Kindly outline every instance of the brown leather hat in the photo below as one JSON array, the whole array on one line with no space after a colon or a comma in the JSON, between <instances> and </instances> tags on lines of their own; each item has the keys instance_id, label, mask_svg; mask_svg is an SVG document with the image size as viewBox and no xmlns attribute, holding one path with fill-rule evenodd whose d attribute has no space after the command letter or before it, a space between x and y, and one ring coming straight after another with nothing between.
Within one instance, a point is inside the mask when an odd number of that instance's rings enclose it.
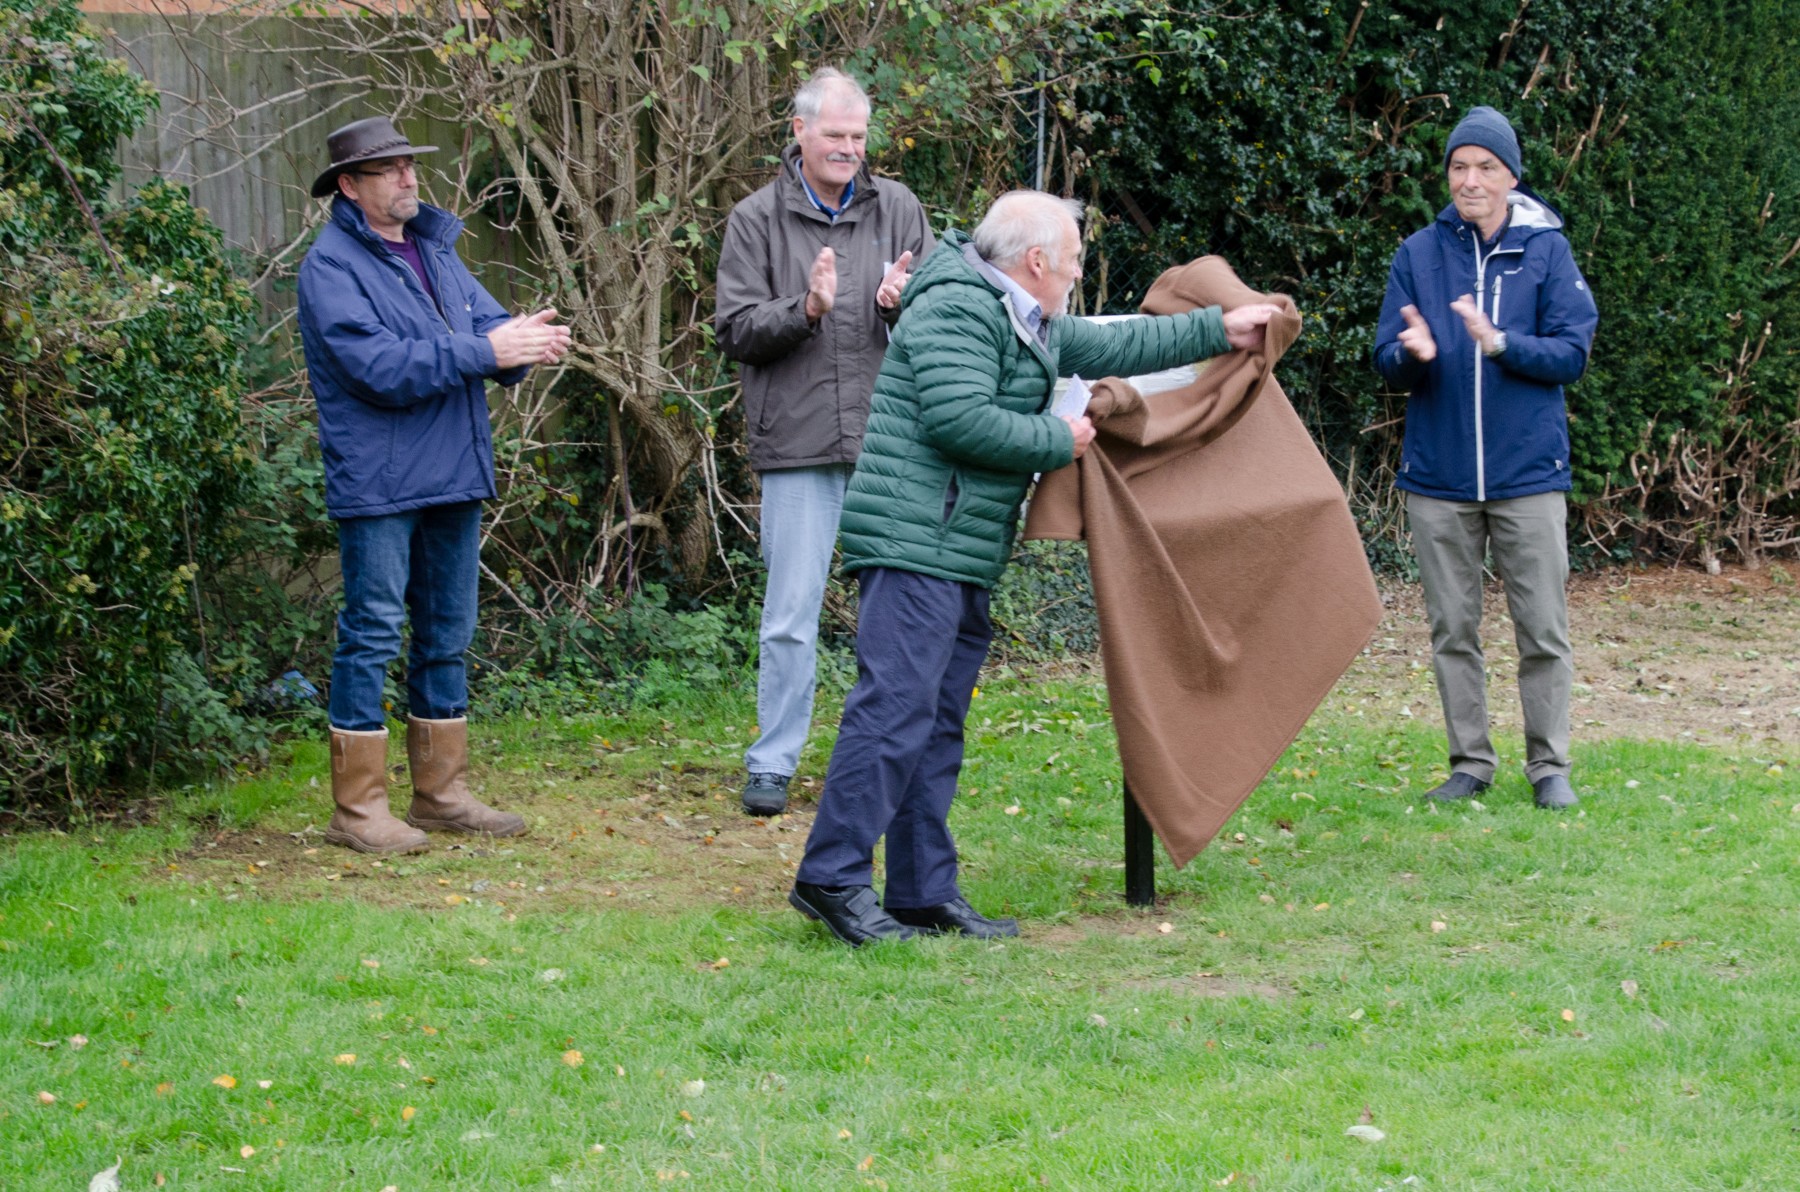
<instances>
[{"instance_id":1,"label":"brown leather hat","mask_svg":"<svg viewBox=\"0 0 1800 1192\"><path fill-rule=\"evenodd\" d=\"M389 117L379 116L357 120L329 134L327 148L333 163L311 184L312 197L324 197L334 192L338 175L353 165L386 158L419 155L436 151L436 146L413 146L396 128Z\"/></svg>"}]
</instances>

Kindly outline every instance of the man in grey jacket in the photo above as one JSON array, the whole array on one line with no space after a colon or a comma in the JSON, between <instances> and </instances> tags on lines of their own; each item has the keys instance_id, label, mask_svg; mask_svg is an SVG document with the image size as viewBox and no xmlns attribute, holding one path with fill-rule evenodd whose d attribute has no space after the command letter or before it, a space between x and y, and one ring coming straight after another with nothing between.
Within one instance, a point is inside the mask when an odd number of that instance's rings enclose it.
<instances>
[{"instance_id":1,"label":"man in grey jacket","mask_svg":"<svg viewBox=\"0 0 1800 1192\"><path fill-rule=\"evenodd\" d=\"M792 132L777 178L736 205L729 218L718 265L715 328L720 349L741 366L751 465L761 482L761 551L769 572L760 629L757 739L746 753L745 813L780 814L809 729L815 685L818 622L846 487L861 447L873 386L910 270L934 244L923 205L902 183L872 177L864 163L871 102L853 78L822 67L795 93Z\"/></svg>"}]
</instances>

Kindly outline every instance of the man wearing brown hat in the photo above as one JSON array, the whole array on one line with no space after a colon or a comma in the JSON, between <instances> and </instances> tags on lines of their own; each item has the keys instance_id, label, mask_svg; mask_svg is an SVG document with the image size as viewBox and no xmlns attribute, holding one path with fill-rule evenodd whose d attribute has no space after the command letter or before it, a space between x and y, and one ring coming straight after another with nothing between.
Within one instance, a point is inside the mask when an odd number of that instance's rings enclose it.
<instances>
[{"instance_id":1,"label":"man wearing brown hat","mask_svg":"<svg viewBox=\"0 0 1800 1192\"><path fill-rule=\"evenodd\" d=\"M328 513L338 523L344 594L329 697L334 812L325 839L362 852L418 852L428 846L424 829L513 836L526 830L522 817L487 807L469 792L464 654L473 636L477 607L481 502L496 495L485 382L516 385L531 364L555 362L571 346L568 328L553 324L554 309L510 317L473 277L454 250L464 224L448 212L419 201L415 158L436 148L413 145L383 116L340 127L327 139L331 163L312 184L313 197L332 196L330 219L305 257L299 273L299 324L311 386L318 406ZM385 678L410 613L411 636L407 681L408 747L414 798L403 824L387 802Z\"/></svg>"}]
</instances>

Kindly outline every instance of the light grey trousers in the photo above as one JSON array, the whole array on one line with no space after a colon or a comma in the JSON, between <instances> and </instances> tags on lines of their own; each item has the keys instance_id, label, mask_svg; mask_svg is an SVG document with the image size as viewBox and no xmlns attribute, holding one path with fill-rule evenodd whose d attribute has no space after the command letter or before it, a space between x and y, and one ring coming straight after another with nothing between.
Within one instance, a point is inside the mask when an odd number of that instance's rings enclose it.
<instances>
[{"instance_id":1,"label":"light grey trousers","mask_svg":"<svg viewBox=\"0 0 1800 1192\"><path fill-rule=\"evenodd\" d=\"M1484 559L1490 550L1514 620L1526 748L1525 772L1529 781L1569 772L1569 712L1573 669L1568 627L1566 584L1568 573L1565 493L1553 492L1506 500L1461 503L1407 494L1406 507L1430 624L1434 668L1446 723L1451 768L1491 783L1498 761L1489 733L1485 686L1485 663L1480 640Z\"/></svg>"},{"instance_id":2,"label":"light grey trousers","mask_svg":"<svg viewBox=\"0 0 1800 1192\"><path fill-rule=\"evenodd\" d=\"M746 753L745 762L748 772L793 776L808 735L816 685L818 628L844 499L852 469L847 463L761 472L761 550L768 572L759 636L758 693L759 736Z\"/></svg>"}]
</instances>

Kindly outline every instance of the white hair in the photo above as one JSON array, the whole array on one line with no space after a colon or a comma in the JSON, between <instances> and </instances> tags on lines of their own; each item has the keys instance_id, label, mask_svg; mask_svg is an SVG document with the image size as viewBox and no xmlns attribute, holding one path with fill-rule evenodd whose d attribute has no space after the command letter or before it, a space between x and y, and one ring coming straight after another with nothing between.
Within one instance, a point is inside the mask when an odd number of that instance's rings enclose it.
<instances>
[{"instance_id":1,"label":"white hair","mask_svg":"<svg viewBox=\"0 0 1800 1192\"><path fill-rule=\"evenodd\" d=\"M868 96L861 86L853 77L829 66L817 68L793 96L794 115L808 123L818 119L829 95L834 89L866 114L871 112L872 106Z\"/></svg>"},{"instance_id":2,"label":"white hair","mask_svg":"<svg viewBox=\"0 0 1800 1192\"><path fill-rule=\"evenodd\" d=\"M1071 219L1079 229L1085 210L1080 202L1034 190L1022 189L1009 192L997 198L971 236L977 254L997 268L1008 269L1018 266L1032 247L1043 249L1050 269L1060 269L1064 234Z\"/></svg>"}]
</instances>

